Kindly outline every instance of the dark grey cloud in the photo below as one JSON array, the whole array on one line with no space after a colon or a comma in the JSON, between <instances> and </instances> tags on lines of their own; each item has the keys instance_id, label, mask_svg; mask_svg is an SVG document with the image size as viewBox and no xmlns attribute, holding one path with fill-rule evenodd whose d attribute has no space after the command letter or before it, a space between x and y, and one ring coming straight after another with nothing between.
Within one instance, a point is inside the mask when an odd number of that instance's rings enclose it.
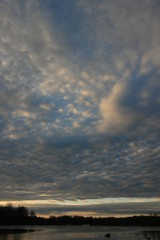
<instances>
[{"instance_id":1,"label":"dark grey cloud","mask_svg":"<svg viewBox=\"0 0 160 240\"><path fill-rule=\"evenodd\" d=\"M12 187L15 194L14 198L12 192L8 193L4 196L5 199L9 194L11 199L30 199L31 197L38 200L41 194L45 192L50 194L50 199L73 199L71 200L90 198L121 197L144 197L159 196L159 147L154 145L151 143L145 143L140 140L136 142L115 142L112 146L108 143L99 146L93 145L85 149L83 145L69 147L68 143L67 146L61 145L61 148L53 145L46 145L37 147L36 145L30 145L28 147L21 145L20 149L16 149L16 145L10 148L10 159L8 159L8 146L6 150L3 147L3 155L7 158L1 160L1 167L2 171L1 178L4 183L3 188ZM28 190L31 194L25 194ZM96 183L96 192L94 187L93 187ZM23 154L26 150L27 154Z\"/></svg>"},{"instance_id":2,"label":"dark grey cloud","mask_svg":"<svg viewBox=\"0 0 160 240\"><path fill-rule=\"evenodd\" d=\"M107 1L72 1L67 2L63 1L21 1L15 0L14 6L10 0L0 2L0 49L1 53L0 58L0 167L1 171L0 180L4 184L0 186L1 200L31 200L48 199L63 200L114 198L119 199L120 197L141 198L159 197L159 170L160 146L159 135L160 101L159 94L160 30L159 5L157 1L116 1L116 5ZM138 204L142 208L141 204L137 203L136 207L129 206L130 212L135 211ZM87 210L84 205L79 211ZM91 206L91 212L94 208L102 206ZM123 206L124 212L128 213ZM109 208L114 212L113 207Z\"/></svg>"}]
</instances>

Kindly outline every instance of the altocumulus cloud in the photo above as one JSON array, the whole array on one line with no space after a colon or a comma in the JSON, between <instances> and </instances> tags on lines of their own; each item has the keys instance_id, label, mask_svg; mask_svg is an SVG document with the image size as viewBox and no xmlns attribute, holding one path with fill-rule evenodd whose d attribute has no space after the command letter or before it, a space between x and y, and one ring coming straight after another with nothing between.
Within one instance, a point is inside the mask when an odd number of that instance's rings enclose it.
<instances>
[{"instance_id":1,"label":"altocumulus cloud","mask_svg":"<svg viewBox=\"0 0 160 240\"><path fill-rule=\"evenodd\" d=\"M4 184L0 186L1 196L1 201L40 200L56 200L60 201L111 198L119 199L124 197L145 199L155 197L159 197L160 181L159 177L160 161L159 121L160 117L160 64L160 19L159 14L160 6L159 1L115 1L93 0L64 1L18 0L12 1L1 0L0 5L0 86L0 167L1 171L0 180ZM128 205L129 211L125 209L124 205L119 203L116 207L111 204L76 208L81 212L89 211L93 213L105 211L120 214L118 208L123 209L124 213L132 213L142 204L138 203ZM65 209L65 203L63 208L55 208L60 212L73 212L74 206ZM159 208L158 203L147 203L150 209Z\"/></svg>"}]
</instances>

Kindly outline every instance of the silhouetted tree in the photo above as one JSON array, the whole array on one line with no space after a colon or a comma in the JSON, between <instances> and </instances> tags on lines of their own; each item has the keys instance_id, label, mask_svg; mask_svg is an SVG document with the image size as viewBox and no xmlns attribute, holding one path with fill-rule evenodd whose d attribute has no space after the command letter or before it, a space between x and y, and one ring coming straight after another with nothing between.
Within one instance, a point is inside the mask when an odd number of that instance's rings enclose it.
<instances>
[{"instance_id":1,"label":"silhouetted tree","mask_svg":"<svg viewBox=\"0 0 160 240\"><path fill-rule=\"evenodd\" d=\"M34 211L32 209L30 212L30 216L33 217L37 216L36 215Z\"/></svg>"}]
</instances>

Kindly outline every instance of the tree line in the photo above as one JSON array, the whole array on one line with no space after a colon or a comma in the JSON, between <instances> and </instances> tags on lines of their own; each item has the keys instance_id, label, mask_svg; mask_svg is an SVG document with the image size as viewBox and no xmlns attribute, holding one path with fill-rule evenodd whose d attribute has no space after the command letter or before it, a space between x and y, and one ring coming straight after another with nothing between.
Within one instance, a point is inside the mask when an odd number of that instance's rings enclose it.
<instances>
[{"instance_id":1,"label":"tree line","mask_svg":"<svg viewBox=\"0 0 160 240\"><path fill-rule=\"evenodd\" d=\"M147 216L137 216L121 218L109 217L94 217L74 216L51 216L47 218L41 217L36 216L36 213L32 210L27 210L29 209L23 206L14 207L10 204L6 205L8 206L0 206L0 225L82 225L103 226L160 226L160 217L159 215L151 214Z\"/></svg>"},{"instance_id":2,"label":"tree line","mask_svg":"<svg viewBox=\"0 0 160 240\"><path fill-rule=\"evenodd\" d=\"M5 206L0 206L0 217L13 217L11 216L20 217L27 217L31 216L31 217L35 216L35 212L33 210L29 211L28 208L27 208L23 206L14 207L10 204L9 204Z\"/></svg>"}]
</instances>

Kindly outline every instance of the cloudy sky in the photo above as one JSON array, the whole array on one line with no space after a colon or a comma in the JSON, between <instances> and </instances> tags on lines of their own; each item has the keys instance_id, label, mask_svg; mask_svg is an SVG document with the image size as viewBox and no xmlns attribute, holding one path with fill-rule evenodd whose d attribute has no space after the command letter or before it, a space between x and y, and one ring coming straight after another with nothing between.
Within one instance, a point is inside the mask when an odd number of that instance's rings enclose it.
<instances>
[{"instance_id":1,"label":"cloudy sky","mask_svg":"<svg viewBox=\"0 0 160 240\"><path fill-rule=\"evenodd\" d=\"M0 0L0 205L10 202L17 204L23 204L36 210L37 214L75 214L99 216L137 214L160 211L160 97L160 0L154 0L59 0Z\"/></svg>"}]
</instances>

